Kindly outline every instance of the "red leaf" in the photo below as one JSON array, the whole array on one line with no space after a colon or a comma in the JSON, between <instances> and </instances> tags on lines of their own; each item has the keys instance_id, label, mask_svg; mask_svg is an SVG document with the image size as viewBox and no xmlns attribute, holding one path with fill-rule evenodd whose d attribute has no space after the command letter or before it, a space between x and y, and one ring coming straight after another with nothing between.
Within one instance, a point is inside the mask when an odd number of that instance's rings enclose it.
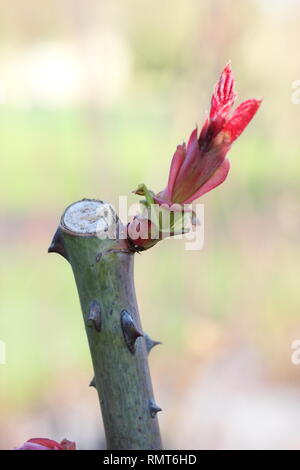
<instances>
[{"instance_id":1,"label":"red leaf","mask_svg":"<svg viewBox=\"0 0 300 470\"><path fill-rule=\"evenodd\" d=\"M221 117L225 119L228 115L234 103L236 96L234 89L235 80L232 72L230 64L227 64L222 73L219 80L216 85L212 97L211 102L210 119L213 120L217 118L217 117Z\"/></svg>"},{"instance_id":2,"label":"red leaf","mask_svg":"<svg viewBox=\"0 0 300 470\"><path fill-rule=\"evenodd\" d=\"M253 117L257 111L261 103L261 100L250 99L240 104L234 112L232 116L229 120L224 126L223 131L229 133L230 143L231 143L241 134Z\"/></svg>"}]
</instances>

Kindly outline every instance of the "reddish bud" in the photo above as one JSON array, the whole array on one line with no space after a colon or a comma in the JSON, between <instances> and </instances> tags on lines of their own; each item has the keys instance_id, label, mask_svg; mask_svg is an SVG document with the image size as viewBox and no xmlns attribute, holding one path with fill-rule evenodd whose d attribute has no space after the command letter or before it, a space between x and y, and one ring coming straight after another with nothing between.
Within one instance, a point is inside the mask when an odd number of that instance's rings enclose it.
<instances>
[{"instance_id":1,"label":"reddish bud","mask_svg":"<svg viewBox=\"0 0 300 470\"><path fill-rule=\"evenodd\" d=\"M76 446L75 442L70 441L66 439L64 439L59 443L53 440L46 438L32 438L25 442L21 447L15 448L13 449L16 450L76 450Z\"/></svg>"},{"instance_id":2,"label":"reddish bud","mask_svg":"<svg viewBox=\"0 0 300 470\"><path fill-rule=\"evenodd\" d=\"M243 131L255 114L261 104L260 100L252 99L244 102L231 114L236 95L234 88L235 81L229 64L223 70L212 96L210 113L203 126L199 136L197 127L192 133L187 146L183 144L178 146L172 160L167 188L157 195L158 202L163 201L168 203L175 202L182 204L191 202L222 183L226 178L230 167L229 162L225 160L232 144Z\"/></svg>"}]
</instances>

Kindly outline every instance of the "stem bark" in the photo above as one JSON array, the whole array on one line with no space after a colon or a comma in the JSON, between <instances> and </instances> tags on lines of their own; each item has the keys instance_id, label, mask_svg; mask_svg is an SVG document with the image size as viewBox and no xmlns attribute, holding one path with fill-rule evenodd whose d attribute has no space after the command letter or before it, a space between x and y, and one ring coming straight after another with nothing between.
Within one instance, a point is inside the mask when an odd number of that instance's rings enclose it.
<instances>
[{"instance_id":1,"label":"stem bark","mask_svg":"<svg viewBox=\"0 0 300 470\"><path fill-rule=\"evenodd\" d=\"M95 384L99 397L108 449L133 450L162 448L157 416L153 409L154 399L148 362L146 341L142 331L135 292L133 275L134 255L128 248L126 241L103 237L117 226L119 232L121 223L109 204L93 200L83 200L69 206L62 216L60 224L49 250L60 254L68 260L72 268L78 292L95 375ZM128 343L132 340L132 348Z\"/></svg>"}]
</instances>

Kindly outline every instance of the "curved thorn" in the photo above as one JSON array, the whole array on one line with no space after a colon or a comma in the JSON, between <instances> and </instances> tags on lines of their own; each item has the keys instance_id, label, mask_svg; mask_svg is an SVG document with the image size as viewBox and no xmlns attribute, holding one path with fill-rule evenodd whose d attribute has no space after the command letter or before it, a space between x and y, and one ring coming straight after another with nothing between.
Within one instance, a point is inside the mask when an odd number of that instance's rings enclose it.
<instances>
[{"instance_id":1,"label":"curved thorn","mask_svg":"<svg viewBox=\"0 0 300 470\"><path fill-rule=\"evenodd\" d=\"M125 342L130 352L134 355L136 347L136 342L137 338L144 335L139 329L136 325L134 320L132 316L127 310L123 310L121 313L121 324Z\"/></svg>"},{"instance_id":2,"label":"curved thorn","mask_svg":"<svg viewBox=\"0 0 300 470\"><path fill-rule=\"evenodd\" d=\"M149 400L149 408L150 414L152 418L155 418L157 413L163 410L153 401L155 400Z\"/></svg>"},{"instance_id":3,"label":"curved thorn","mask_svg":"<svg viewBox=\"0 0 300 470\"><path fill-rule=\"evenodd\" d=\"M93 377L89 385L89 387L92 387L96 388L96 384L95 377Z\"/></svg>"},{"instance_id":4,"label":"curved thorn","mask_svg":"<svg viewBox=\"0 0 300 470\"><path fill-rule=\"evenodd\" d=\"M149 335L145 333L144 336L147 350L148 354L150 353L151 349L157 345L162 344L162 342L153 340Z\"/></svg>"},{"instance_id":5,"label":"curved thorn","mask_svg":"<svg viewBox=\"0 0 300 470\"><path fill-rule=\"evenodd\" d=\"M67 261L69 261L65 248L62 233L60 228L58 228L55 233L51 243L48 249L48 253L52 253L53 252L59 254L64 257Z\"/></svg>"}]
</instances>

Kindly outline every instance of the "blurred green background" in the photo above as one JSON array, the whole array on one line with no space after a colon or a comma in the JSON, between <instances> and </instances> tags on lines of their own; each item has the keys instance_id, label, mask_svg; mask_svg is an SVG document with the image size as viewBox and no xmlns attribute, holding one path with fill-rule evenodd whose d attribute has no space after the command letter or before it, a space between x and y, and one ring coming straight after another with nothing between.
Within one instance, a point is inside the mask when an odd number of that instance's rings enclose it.
<instances>
[{"instance_id":1,"label":"blurred green background","mask_svg":"<svg viewBox=\"0 0 300 470\"><path fill-rule=\"evenodd\" d=\"M80 449L105 447L101 419L95 391L88 387L92 370L76 289L70 268L64 259L46 252L65 206L83 197L102 198L117 206L119 195L127 195L142 181L157 192L165 187L170 161L177 144L187 139L196 122L202 126L213 87L223 67L230 59L237 82L238 100L263 97L263 105L254 120L230 151L232 170L225 184L201 199L205 206L205 243L202 251L185 251L183 241L168 240L136 258L136 287L144 328L152 337L165 343L151 353L150 362L157 401L164 411L159 415L166 448L300 448L300 367L291 363L291 342L300 338L299 289L300 106L292 103L293 81L300 79L299 44L300 2L283 0L222 0L166 0L162 2L143 0L54 0L0 1L0 221L1 255L0 340L6 344L6 364L0 365L0 449L11 448L34 436L76 440Z\"/></svg>"}]
</instances>

